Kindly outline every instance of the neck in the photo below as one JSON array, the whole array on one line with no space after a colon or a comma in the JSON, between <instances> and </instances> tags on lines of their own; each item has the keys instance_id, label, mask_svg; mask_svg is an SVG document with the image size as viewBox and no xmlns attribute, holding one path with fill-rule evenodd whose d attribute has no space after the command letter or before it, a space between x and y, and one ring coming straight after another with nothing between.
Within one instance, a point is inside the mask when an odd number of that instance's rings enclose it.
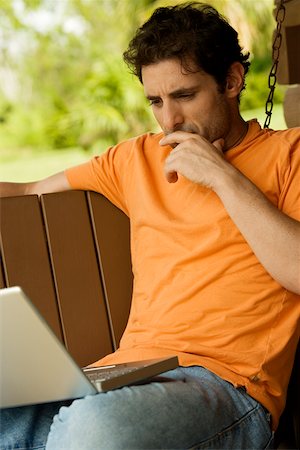
<instances>
[{"instance_id":1,"label":"neck","mask_svg":"<svg viewBox=\"0 0 300 450\"><path fill-rule=\"evenodd\" d=\"M240 117L238 122L232 127L233 131L228 137L225 141L224 150L225 151L229 150L239 145L242 141L247 133L248 129L248 123L246 122Z\"/></svg>"}]
</instances>

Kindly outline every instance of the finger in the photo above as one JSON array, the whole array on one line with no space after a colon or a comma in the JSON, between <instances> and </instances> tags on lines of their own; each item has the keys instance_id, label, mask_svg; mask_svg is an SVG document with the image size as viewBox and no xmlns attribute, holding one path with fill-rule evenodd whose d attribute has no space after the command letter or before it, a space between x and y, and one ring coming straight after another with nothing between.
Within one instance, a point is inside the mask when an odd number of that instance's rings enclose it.
<instances>
[{"instance_id":1,"label":"finger","mask_svg":"<svg viewBox=\"0 0 300 450\"><path fill-rule=\"evenodd\" d=\"M174 155L173 157L169 155L170 156L166 158L165 165L164 169L166 178L169 183L173 183L177 182L178 178L178 174L174 167ZM174 149L173 151L170 153L173 153Z\"/></svg>"},{"instance_id":2,"label":"finger","mask_svg":"<svg viewBox=\"0 0 300 450\"><path fill-rule=\"evenodd\" d=\"M224 145L225 142L223 138L218 138L220 139L215 140L212 144L216 147L219 152L223 153L223 149Z\"/></svg>"},{"instance_id":3,"label":"finger","mask_svg":"<svg viewBox=\"0 0 300 450\"><path fill-rule=\"evenodd\" d=\"M179 144L182 142L187 141L185 140L192 138L190 137L196 133L187 132L183 131L176 131L172 133L171 133L166 136L163 137L159 142L160 146Z\"/></svg>"}]
</instances>

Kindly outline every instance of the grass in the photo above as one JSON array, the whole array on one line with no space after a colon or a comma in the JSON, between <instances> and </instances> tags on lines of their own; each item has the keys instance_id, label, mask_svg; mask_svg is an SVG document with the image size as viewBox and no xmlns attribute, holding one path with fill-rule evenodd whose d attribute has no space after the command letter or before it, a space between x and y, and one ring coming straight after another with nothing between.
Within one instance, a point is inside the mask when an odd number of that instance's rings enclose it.
<instances>
[{"instance_id":1,"label":"grass","mask_svg":"<svg viewBox=\"0 0 300 450\"><path fill-rule=\"evenodd\" d=\"M61 150L50 150L20 149L16 150L10 149L0 149L0 177L1 181L24 182L41 179L63 170L68 167L80 164L90 159L92 155L78 148L73 149ZM284 120L282 106L275 104L271 121L271 127L275 129L282 129L286 128ZM245 121L256 117L263 127L265 116L264 109L256 109L258 110L244 111L241 113ZM106 149L99 149L100 152Z\"/></svg>"},{"instance_id":2,"label":"grass","mask_svg":"<svg viewBox=\"0 0 300 450\"><path fill-rule=\"evenodd\" d=\"M0 150L0 175L1 181L22 182L32 181L44 178L53 174L64 170L65 168L80 164L90 159L91 155L78 148L73 149L61 150L33 150L29 149L9 150Z\"/></svg>"}]
</instances>

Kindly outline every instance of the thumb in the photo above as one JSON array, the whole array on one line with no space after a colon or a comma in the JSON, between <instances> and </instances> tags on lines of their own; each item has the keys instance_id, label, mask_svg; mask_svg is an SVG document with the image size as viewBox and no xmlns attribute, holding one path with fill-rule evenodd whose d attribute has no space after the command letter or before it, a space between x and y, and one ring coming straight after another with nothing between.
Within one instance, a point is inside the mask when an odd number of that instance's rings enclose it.
<instances>
[{"instance_id":1,"label":"thumb","mask_svg":"<svg viewBox=\"0 0 300 450\"><path fill-rule=\"evenodd\" d=\"M212 143L221 154L223 151L224 144L225 142L223 138L220 138L218 139L213 142Z\"/></svg>"}]
</instances>

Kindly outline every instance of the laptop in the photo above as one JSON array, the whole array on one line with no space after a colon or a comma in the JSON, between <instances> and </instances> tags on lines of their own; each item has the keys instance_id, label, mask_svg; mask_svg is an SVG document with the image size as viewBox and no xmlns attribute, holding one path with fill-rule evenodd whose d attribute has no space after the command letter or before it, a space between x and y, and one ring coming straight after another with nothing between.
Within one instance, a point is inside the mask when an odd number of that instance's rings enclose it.
<instances>
[{"instance_id":1,"label":"laptop","mask_svg":"<svg viewBox=\"0 0 300 450\"><path fill-rule=\"evenodd\" d=\"M0 290L0 408L9 407L79 398L99 392L104 392L124 386L142 382L160 374L178 367L178 358L174 356L166 358L120 364L94 368L88 367L81 369L73 359L20 287L13 287Z\"/></svg>"}]
</instances>

